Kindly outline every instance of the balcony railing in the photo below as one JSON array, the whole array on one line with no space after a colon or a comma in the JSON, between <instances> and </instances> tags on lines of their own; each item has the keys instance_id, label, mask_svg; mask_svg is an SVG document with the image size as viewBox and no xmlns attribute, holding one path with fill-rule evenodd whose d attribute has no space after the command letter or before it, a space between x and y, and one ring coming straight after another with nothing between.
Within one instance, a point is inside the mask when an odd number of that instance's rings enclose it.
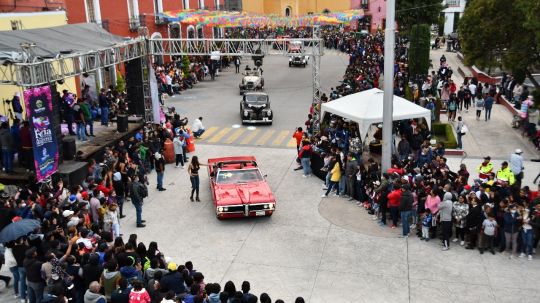
<instances>
[{"instance_id":1,"label":"balcony railing","mask_svg":"<svg viewBox=\"0 0 540 303\"><path fill-rule=\"evenodd\" d=\"M460 4L461 0L446 0L446 5L449 7L459 7L461 3Z\"/></svg>"}]
</instances>

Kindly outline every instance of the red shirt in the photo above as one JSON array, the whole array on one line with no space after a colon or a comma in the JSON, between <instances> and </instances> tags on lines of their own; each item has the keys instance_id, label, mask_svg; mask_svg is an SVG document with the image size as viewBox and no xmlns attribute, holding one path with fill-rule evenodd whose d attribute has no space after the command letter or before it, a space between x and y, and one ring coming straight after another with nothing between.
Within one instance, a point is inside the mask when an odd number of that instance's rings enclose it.
<instances>
[{"instance_id":1,"label":"red shirt","mask_svg":"<svg viewBox=\"0 0 540 303\"><path fill-rule=\"evenodd\" d=\"M32 142L30 128L28 127L22 127L20 130L20 137L21 145L24 149L24 147L28 148L32 148Z\"/></svg>"},{"instance_id":2,"label":"red shirt","mask_svg":"<svg viewBox=\"0 0 540 303\"><path fill-rule=\"evenodd\" d=\"M292 137L296 139L297 145L301 145L300 144L302 141L303 135L303 131L295 131L295 132Z\"/></svg>"},{"instance_id":3,"label":"red shirt","mask_svg":"<svg viewBox=\"0 0 540 303\"><path fill-rule=\"evenodd\" d=\"M400 189L397 189L388 194L388 206L391 207L399 207L400 203L401 193L402 193Z\"/></svg>"}]
</instances>

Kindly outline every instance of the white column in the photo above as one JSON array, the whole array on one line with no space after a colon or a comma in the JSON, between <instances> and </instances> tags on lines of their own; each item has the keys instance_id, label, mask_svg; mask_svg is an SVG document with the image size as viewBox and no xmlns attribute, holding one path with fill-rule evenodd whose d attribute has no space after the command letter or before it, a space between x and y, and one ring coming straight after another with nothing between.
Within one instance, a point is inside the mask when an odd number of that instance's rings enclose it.
<instances>
[{"instance_id":1,"label":"white column","mask_svg":"<svg viewBox=\"0 0 540 303\"><path fill-rule=\"evenodd\" d=\"M157 11L160 13L164 12L163 11L163 2L162 0L158 0L157 3Z\"/></svg>"},{"instance_id":2,"label":"white column","mask_svg":"<svg viewBox=\"0 0 540 303\"><path fill-rule=\"evenodd\" d=\"M394 59L395 55L394 51L395 43L395 0L387 0L386 15L386 22L384 46L384 85L383 108L383 133L382 156L381 164L383 172L386 172L391 166L392 145L393 113L394 67Z\"/></svg>"},{"instance_id":3,"label":"white column","mask_svg":"<svg viewBox=\"0 0 540 303\"><path fill-rule=\"evenodd\" d=\"M100 5L100 4L99 0L92 0L93 10L94 8L95 22L100 25L102 24L101 16Z\"/></svg>"},{"instance_id":4,"label":"white column","mask_svg":"<svg viewBox=\"0 0 540 303\"><path fill-rule=\"evenodd\" d=\"M133 13L132 11L133 17L137 18L139 15L139 9L138 0L129 0L134 2L132 2L133 6Z\"/></svg>"}]
</instances>

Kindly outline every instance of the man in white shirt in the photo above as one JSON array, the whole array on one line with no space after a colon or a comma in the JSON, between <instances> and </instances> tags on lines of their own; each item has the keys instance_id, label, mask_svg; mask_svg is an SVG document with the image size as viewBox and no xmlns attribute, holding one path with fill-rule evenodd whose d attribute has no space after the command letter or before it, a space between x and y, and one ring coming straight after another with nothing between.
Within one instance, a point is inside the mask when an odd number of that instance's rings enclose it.
<instances>
[{"instance_id":1,"label":"man in white shirt","mask_svg":"<svg viewBox=\"0 0 540 303\"><path fill-rule=\"evenodd\" d=\"M198 117L200 118L194 120L193 124L191 129L193 134L195 138L198 138L204 133L205 129L202 123L203 118L202 117Z\"/></svg>"},{"instance_id":2,"label":"man in white shirt","mask_svg":"<svg viewBox=\"0 0 540 303\"><path fill-rule=\"evenodd\" d=\"M470 83L468 89L469 87L470 93L471 91L471 96L475 97L474 96L476 95L477 87L474 83Z\"/></svg>"},{"instance_id":3,"label":"man in white shirt","mask_svg":"<svg viewBox=\"0 0 540 303\"><path fill-rule=\"evenodd\" d=\"M172 77L168 74L166 74L166 82L167 88L169 95L172 95L173 94L172 85Z\"/></svg>"},{"instance_id":4,"label":"man in white shirt","mask_svg":"<svg viewBox=\"0 0 540 303\"><path fill-rule=\"evenodd\" d=\"M522 153L523 153L521 149L516 149L514 153L510 156L509 164L510 168L513 173L515 177L515 184L516 188L521 188L521 182L523 175L523 160Z\"/></svg>"}]
</instances>

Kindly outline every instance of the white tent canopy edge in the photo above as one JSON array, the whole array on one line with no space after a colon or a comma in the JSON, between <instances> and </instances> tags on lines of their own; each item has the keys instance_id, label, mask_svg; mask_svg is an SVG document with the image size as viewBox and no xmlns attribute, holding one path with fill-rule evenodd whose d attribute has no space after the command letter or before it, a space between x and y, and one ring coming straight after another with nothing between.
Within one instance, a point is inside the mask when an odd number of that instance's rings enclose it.
<instances>
[{"instance_id":1,"label":"white tent canopy edge","mask_svg":"<svg viewBox=\"0 0 540 303\"><path fill-rule=\"evenodd\" d=\"M383 91L377 88L373 88L368 90L353 94L322 104L321 109L321 119L323 119L326 113L331 113L358 123L361 137L364 138L367 136L369 129L372 124L383 122ZM393 102L393 121L420 118L424 118L431 130L431 111L405 99L394 95Z\"/></svg>"}]
</instances>

